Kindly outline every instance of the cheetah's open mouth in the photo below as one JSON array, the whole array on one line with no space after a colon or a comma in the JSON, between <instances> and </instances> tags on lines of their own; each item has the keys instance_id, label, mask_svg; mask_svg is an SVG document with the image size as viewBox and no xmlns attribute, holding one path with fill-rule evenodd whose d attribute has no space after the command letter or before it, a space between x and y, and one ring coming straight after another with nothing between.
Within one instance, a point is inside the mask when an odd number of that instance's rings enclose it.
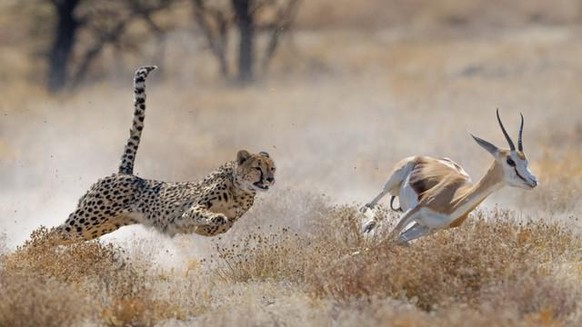
<instances>
[{"instance_id":1,"label":"cheetah's open mouth","mask_svg":"<svg viewBox=\"0 0 582 327\"><path fill-rule=\"evenodd\" d=\"M260 182L257 182L253 184L255 187L261 190L265 190L265 191L269 189L269 186L264 184Z\"/></svg>"}]
</instances>

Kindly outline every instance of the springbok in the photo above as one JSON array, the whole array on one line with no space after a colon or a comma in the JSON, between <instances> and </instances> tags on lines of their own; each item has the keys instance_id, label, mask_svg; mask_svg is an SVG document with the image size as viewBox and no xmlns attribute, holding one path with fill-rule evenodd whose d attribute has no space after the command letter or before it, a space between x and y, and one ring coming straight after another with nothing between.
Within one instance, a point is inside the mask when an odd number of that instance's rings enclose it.
<instances>
[{"instance_id":1,"label":"springbok","mask_svg":"<svg viewBox=\"0 0 582 327\"><path fill-rule=\"evenodd\" d=\"M381 193L362 208L363 213L372 208L386 195L390 192L391 198L390 205L391 209L405 212L390 235L397 243L406 244L410 241L433 233L437 230L456 227L462 224L470 212L492 193L506 185L528 189L532 189L537 186L537 180L528 167L528 162L523 151L522 136L524 120L522 114L519 131L517 151L514 144L503 125L497 109L497 119L510 149L500 149L496 146L478 137L471 135L478 144L493 156L494 160L485 174L477 183L473 184L469 176L460 165L447 158L435 158L424 156L409 157L397 163L390 177L385 184ZM377 222L372 218L363 225L363 231L367 233L373 230ZM394 209L393 204L395 197L399 197L400 208Z\"/></svg>"}]
</instances>

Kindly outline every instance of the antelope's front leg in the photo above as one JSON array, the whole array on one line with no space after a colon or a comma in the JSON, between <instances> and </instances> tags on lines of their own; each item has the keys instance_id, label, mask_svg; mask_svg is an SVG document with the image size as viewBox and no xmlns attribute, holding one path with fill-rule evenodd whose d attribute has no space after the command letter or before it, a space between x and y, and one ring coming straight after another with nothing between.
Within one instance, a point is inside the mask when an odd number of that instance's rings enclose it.
<instances>
[{"instance_id":1,"label":"antelope's front leg","mask_svg":"<svg viewBox=\"0 0 582 327\"><path fill-rule=\"evenodd\" d=\"M389 193L390 192L386 189L383 189L372 201L364 205L360 210L362 213L366 213L369 210L374 209L374 208L381 199Z\"/></svg>"},{"instance_id":2,"label":"antelope's front leg","mask_svg":"<svg viewBox=\"0 0 582 327\"><path fill-rule=\"evenodd\" d=\"M362 226L362 233L367 234L373 231L377 225L377 224L376 220L372 218L364 223Z\"/></svg>"}]
</instances>

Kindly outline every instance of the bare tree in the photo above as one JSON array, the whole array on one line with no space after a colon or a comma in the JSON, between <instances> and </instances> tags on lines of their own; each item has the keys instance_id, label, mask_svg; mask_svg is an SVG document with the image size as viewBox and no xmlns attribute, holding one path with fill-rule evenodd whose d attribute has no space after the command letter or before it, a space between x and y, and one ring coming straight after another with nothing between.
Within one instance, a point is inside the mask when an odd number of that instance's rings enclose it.
<instances>
[{"instance_id":1,"label":"bare tree","mask_svg":"<svg viewBox=\"0 0 582 327\"><path fill-rule=\"evenodd\" d=\"M257 61L261 74L265 74L270 62L278 47L281 36L286 32L290 31L300 4L300 0L232 0L228 1L212 0L192 0L194 17L198 25L205 36L212 54L217 58L220 68L221 75L226 78L231 78L231 70L228 64L228 40L229 30L236 29L239 38L237 62L237 80L243 84L247 84L253 80L256 74ZM267 35L267 40L260 56L256 54L257 39L259 34Z\"/></svg>"},{"instance_id":2,"label":"bare tree","mask_svg":"<svg viewBox=\"0 0 582 327\"><path fill-rule=\"evenodd\" d=\"M216 57L219 63L221 75L225 78L229 78L230 72L226 55L227 49L229 28L233 19L233 14L221 6L208 6L204 0L192 0L194 17L197 24L205 36L212 54Z\"/></svg>"},{"instance_id":3,"label":"bare tree","mask_svg":"<svg viewBox=\"0 0 582 327\"><path fill-rule=\"evenodd\" d=\"M107 44L119 48L137 47L130 41L123 38L130 24L137 20L143 20L148 28L156 37L160 41L165 31L152 19L152 15L157 12L168 8L173 2L169 0L128 0L124 1L110 0L100 0L100 5L92 7L85 15L91 17L87 20L86 28L91 37L92 43L83 51L71 79L71 86L78 85L85 78L92 63L102 52Z\"/></svg>"},{"instance_id":4,"label":"bare tree","mask_svg":"<svg viewBox=\"0 0 582 327\"><path fill-rule=\"evenodd\" d=\"M48 83L47 87L50 92L55 92L61 90L66 84L68 72L67 67L75 41L75 37L81 22L75 17L74 13L81 0L50 0L56 12L57 18L57 24L54 38L49 55Z\"/></svg>"},{"instance_id":5,"label":"bare tree","mask_svg":"<svg viewBox=\"0 0 582 327\"><path fill-rule=\"evenodd\" d=\"M283 33L290 33L291 29L296 17L300 4L300 0L289 0L285 3L274 7L275 13L275 17L267 28L269 34L270 34L264 54L261 60L261 69L264 75L268 69L270 63L278 47L280 39Z\"/></svg>"},{"instance_id":6,"label":"bare tree","mask_svg":"<svg viewBox=\"0 0 582 327\"><path fill-rule=\"evenodd\" d=\"M169 8L176 0L127 0L123 1L111 0L103 0L90 2L78 0L50 0L58 14L57 27L54 33L54 40L49 57L48 90L56 93L64 88L78 85L86 76L92 64L108 44L118 48L132 46L125 38L129 25L138 20L144 21L149 30L160 43L163 39L164 29L152 19L152 15L157 12ZM78 55L74 64L72 58L72 54L78 44L75 37L80 32L89 34L90 43L83 48L75 51Z\"/></svg>"},{"instance_id":7,"label":"bare tree","mask_svg":"<svg viewBox=\"0 0 582 327\"><path fill-rule=\"evenodd\" d=\"M238 74L239 82L246 83L253 79L253 67L254 27L254 18L251 6L252 0L232 0L232 6L234 10L239 34Z\"/></svg>"},{"instance_id":8,"label":"bare tree","mask_svg":"<svg viewBox=\"0 0 582 327\"><path fill-rule=\"evenodd\" d=\"M96 60L107 46L111 46L121 53L131 49L139 48L141 40L132 39L131 25L137 21L145 23L148 35L153 35L162 50L166 33L171 27L163 26L154 19L155 14L168 8L177 3L189 3L184 0L101 0L97 1L67 0L37 0L51 5L55 12L56 26L48 60L48 91L57 92L67 87L75 87L84 80ZM278 47L281 36L291 28L300 0L190 0L196 23L205 36L211 52L218 61L221 74L225 79L232 79L233 74L241 84L250 83L258 73L265 74L270 62ZM236 59L229 60L229 35L236 32L238 38ZM234 69L229 66L229 62L236 62ZM259 35L264 42L258 42Z\"/></svg>"}]
</instances>

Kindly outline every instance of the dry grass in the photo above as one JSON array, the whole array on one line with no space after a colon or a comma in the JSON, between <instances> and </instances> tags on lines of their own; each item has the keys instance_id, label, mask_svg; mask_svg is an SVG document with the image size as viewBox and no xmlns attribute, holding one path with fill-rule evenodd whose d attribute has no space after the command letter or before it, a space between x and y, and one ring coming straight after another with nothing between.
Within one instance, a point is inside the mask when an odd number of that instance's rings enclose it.
<instances>
[{"instance_id":1,"label":"dry grass","mask_svg":"<svg viewBox=\"0 0 582 327\"><path fill-rule=\"evenodd\" d=\"M8 271L4 268L0 273L0 295L2 299L0 303L0 326L58 326L78 324L94 313L90 304L90 300L79 293L75 286L61 283L53 279L47 279L43 276L38 276L32 273Z\"/></svg>"},{"instance_id":2,"label":"dry grass","mask_svg":"<svg viewBox=\"0 0 582 327\"><path fill-rule=\"evenodd\" d=\"M410 248L396 247L390 244L382 244L361 250L335 264L324 264L327 268L325 273L316 274L317 280L313 282L316 294L329 295L339 299L370 296L400 298L413 301L418 307L427 310L463 303L470 306L482 305L483 295L491 287L498 293L509 287L522 283L535 287L535 283L528 282L544 280L556 258L562 258L566 261L576 259L571 250L581 245L558 227L537 223L519 225L508 220L508 212L494 212L486 214L480 213L473 222L458 230L443 232L419 242ZM555 286L560 292L554 293L557 297L556 309L572 309L574 303L570 302L568 308L560 297L568 290L558 284L547 283ZM484 218L497 221L488 224ZM531 292L529 288L523 288L523 292ZM525 307L537 307L525 303Z\"/></svg>"},{"instance_id":3,"label":"dry grass","mask_svg":"<svg viewBox=\"0 0 582 327\"><path fill-rule=\"evenodd\" d=\"M148 265L139 258L130 259L123 249L109 244L90 242L55 248L46 228L42 227L33 232L29 241L15 251L2 257L1 266L2 299L0 306L0 325L13 326L57 326L78 324L82 321L95 321L114 326L141 325L152 325L161 320L182 317L189 311L165 299L157 298L153 291L151 273L148 273Z\"/></svg>"},{"instance_id":4,"label":"dry grass","mask_svg":"<svg viewBox=\"0 0 582 327\"><path fill-rule=\"evenodd\" d=\"M231 245L216 245L216 257L212 256L209 261L210 266L214 266L214 271L217 277L229 282L246 282L257 279L262 280L272 279L296 282L302 280L304 269L304 263L296 260L294 253L297 249L296 245L302 243L297 233L291 234L287 227L278 231L267 233L254 232L246 236L241 240L234 240ZM206 260L201 263L205 264Z\"/></svg>"},{"instance_id":5,"label":"dry grass","mask_svg":"<svg viewBox=\"0 0 582 327\"><path fill-rule=\"evenodd\" d=\"M144 266L139 256L129 256L119 247L92 242L56 249L41 242L45 230L36 231L27 245L2 258L0 316L1 325L48 325L77 324L83 321L116 326L190 323L228 325L234 321L218 317L229 308L235 309L238 323L251 324L262 319L262 313L283 303L297 306L300 300L308 324L322 324L329 318L343 325L359 316L367 326L389 318L395 324L429 325L434 317L440 325L486 324L519 326L531 323L552 326L578 324L581 316L579 301L582 291L579 285L581 271L580 252L582 241L556 224L517 221L514 213L500 210L478 211L470 222L457 229L438 233L409 247L401 247L364 238L358 232L361 217L356 208L349 206L329 206L321 219L308 230L298 231L263 226L238 239L228 239L228 245L219 239L211 256L185 272ZM283 307L277 309L273 323L289 321L295 318L284 313ZM240 312L240 295L247 299L247 312ZM308 315L322 306L327 309L317 318ZM383 210L381 214L388 220L395 218ZM193 297L186 296L193 288L197 289ZM347 314L345 322L338 318Z\"/></svg>"},{"instance_id":6,"label":"dry grass","mask_svg":"<svg viewBox=\"0 0 582 327\"><path fill-rule=\"evenodd\" d=\"M355 309L362 315L374 310L395 310L399 315L403 308L417 307L412 316L397 317L414 325L430 323L418 310L434 313L443 325L483 324L518 325L533 323L548 325L573 324L580 319L580 307L577 300L582 294L582 290L577 284L580 271L580 251L582 241L557 225L537 222L518 223L512 212L496 210L488 212L479 211L471 222L456 230L440 233L405 248L364 239L358 231L361 217L353 206L330 207L318 226L298 235L286 229L279 231L254 233L239 240L230 240L233 244L228 247L217 247L217 257L210 260L211 272L228 284L271 282L281 283L311 297L314 304L332 302L345 313ZM394 299L394 303L386 305L393 308L370 308L383 299ZM374 320L367 317L364 323L373 324ZM494 318L489 315L496 311L499 315Z\"/></svg>"}]
</instances>

